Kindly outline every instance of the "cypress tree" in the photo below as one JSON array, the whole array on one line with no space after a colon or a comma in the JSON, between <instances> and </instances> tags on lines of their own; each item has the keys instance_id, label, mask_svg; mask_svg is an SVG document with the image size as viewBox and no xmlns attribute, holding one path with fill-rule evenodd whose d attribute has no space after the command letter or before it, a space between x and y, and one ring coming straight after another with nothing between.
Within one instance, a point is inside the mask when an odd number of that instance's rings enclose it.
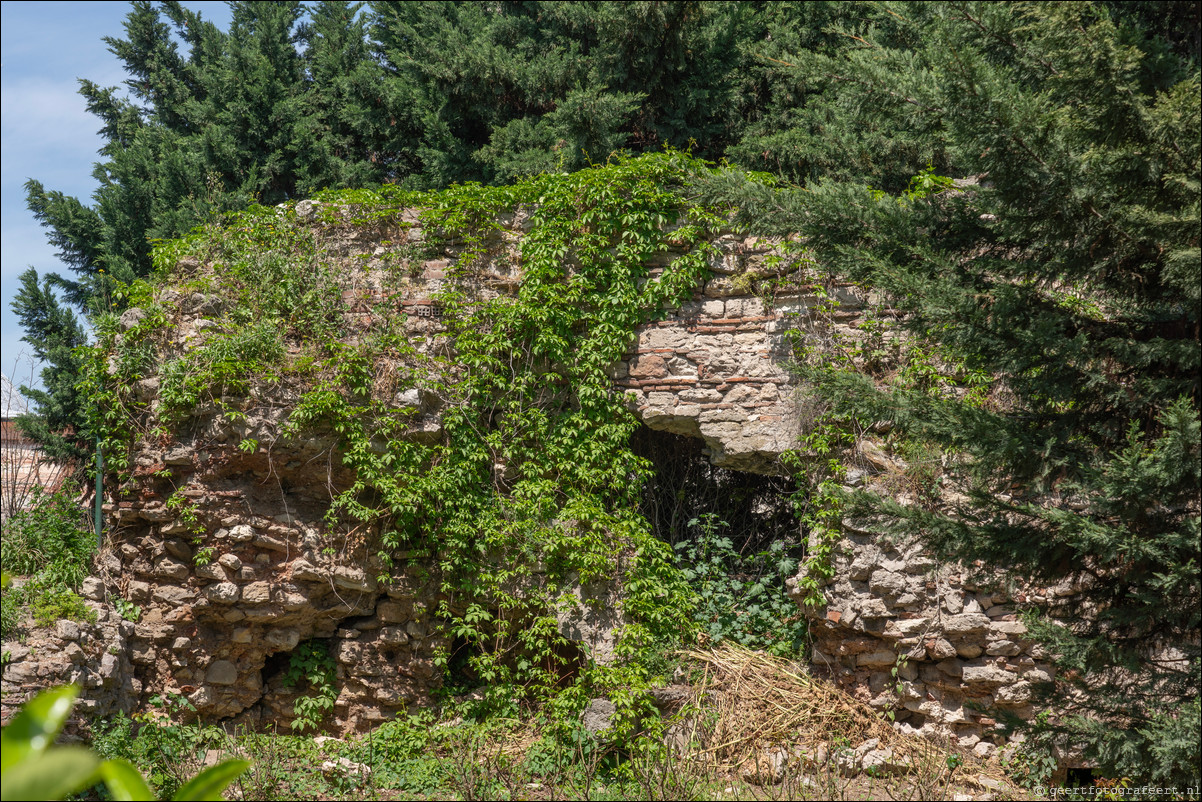
<instances>
[{"instance_id":1,"label":"cypress tree","mask_svg":"<svg viewBox=\"0 0 1202 802\"><path fill-rule=\"evenodd\" d=\"M309 84L301 100L301 111L295 127L294 148L300 154L298 166L298 194L306 197L318 189L330 187L362 187L403 178L418 170L411 143L416 139L412 130L398 128L405 118L398 119L391 110L399 104L397 81L388 81L374 56L368 30L371 22L361 3L323 2L314 5L299 33L304 46L303 62Z\"/></svg>"},{"instance_id":2,"label":"cypress tree","mask_svg":"<svg viewBox=\"0 0 1202 802\"><path fill-rule=\"evenodd\" d=\"M905 360L868 369L812 360L805 372L833 415L865 426L891 420L895 447L936 449L943 459L931 461L945 489L908 504L866 491L850 498L850 512L874 519L883 531L920 537L941 557L983 561L1039 586L1068 582L1077 592L1032 605L1031 628L1049 644L1061 667L1055 701L1062 715L1041 718L1033 743L1067 739L1107 775L1178 786L1198 783L1202 679L1199 660L1200 533L1199 290L1200 83L1197 61L1127 18L1091 4L883 4L879 30L903 29L890 36L873 36L871 26L841 32L860 37L862 47L835 56L795 53L798 84L833 80L831 101L857 126L845 138L896 128L924 132L926 157L965 179L960 190L926 170L902 194L883 193L861 178L813 182L804 192L718 181L703 190L741 205L748 224L765 231L801 231L819 264L836 275L874 288L903 318Z\"/></svg>"},{"instance_id":3,"label":"cypress tree","mask_svg":"<svg viewBox=\"0 0 1202 802\"><path fill-rule=\"evenodd\" d=\"M493 184L548 170L572 170L606 158L613 150L655 150L667 144L685 148L692 142L698 155L721 155L738 130L740 67L745 56L738 44L748 34L752 11L744 4L724 2L652 2L572 3L378 2L371 5L376 21L373 32L388 67L399 83L395 112L400 137L416 131L421 184L436 186L469 179ZM399 151L406 143L394 140Z\"/></svg>"},{"instance_id":4,"label":"cypress tree","mask_svg":"<svg viewBox=\"0 0 1202 802\"><path fill-rule=\"evenodd\" d=\"M932 141L923 119L900 114L864 116L842 90L839 74L818 66L841 53L863 47L864 36L871 36L893 47L906 50L914 48L913 31L892 16L875 12L870 4L819 1L802 3L757 3L745 37L739 42L743 55L738 96L738 138L727 147L726 157L749 170L762 170L802 185L824 178L867 181L878 188L899 191L912 175L933 159L937 167L945 167L944 155L931 147ZM809 64L801 81L800 65Z\"/></svg>"},{"instance_id":5,"label":"cypress tree","mask_svg":"<svg viewBox=\"0 0 1202 802\"><path fill-rule=\"evenodd\" d=\"M75 349L87 343L85 332L72 311L55 295L55 278L49 277L40 281L35 270L29 269L20 276L21 287L15 297L13 307L26 333L24 340L31 344L34 357L46 365L41 372L42 390L21 386L20 391L38 405L39 415L25 414L18 417L18 425L23 432L41 445L47 458L64 463L85 459L87 437L90 433L87 416L82 409L76 387L83 365Z\"/></svg>"}]
</instances>

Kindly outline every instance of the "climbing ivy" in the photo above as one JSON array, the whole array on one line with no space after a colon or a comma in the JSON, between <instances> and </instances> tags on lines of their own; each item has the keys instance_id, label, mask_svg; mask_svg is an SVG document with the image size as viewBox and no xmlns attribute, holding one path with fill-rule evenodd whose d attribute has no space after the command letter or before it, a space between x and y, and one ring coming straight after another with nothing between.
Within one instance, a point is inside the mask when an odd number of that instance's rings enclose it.
<instances>
[{"instance_id":1,"label":"climbing ivy","mask_svg":"<svg viewBox=\"0 0 1202 802\"><path fill-rule=\"evenodd\" d=\"M807 550L797 580L802 602L809 607L821 606L827 603L821 589L835 576L834 558L836 546L843 536L842 523L844 504L842 485L847 473L843 452L852 441L846 421L824 413L801 439L803 448L782 453L782 461L798 480L798 488L793 497L794 508L799 521L809 536Z\"/></svg>"},{"instance_id":2,"label":"climbing ivy","mask_svg":"<svg viewBox=\"0 0 1202 802\"><path fill-rule=\"evenodd\" d=\"M343 440L343 461L355 471L356 483L337 499L331 511L379 525L381 555L425 553L438 561L445 599L441 612L455 636L479 646L472 667L494 692L494 705L511 704L516 687L536 695L557 685L565 645L554 616L570 585L619 579L627 621L619 649L625 657L689 629L690 596L669 552L634 509L649 466L630 451L628 438L638 423L614 389L608 370L629 349L636 326L685 301L707 273L710 236L727 223L717 211L693 206L682 195L683 177L705 165L676 152L619 161L571 175L551 174L511 187L464 186L421 197L421 224L429 245L440 245L454 255L446 284L434 299L442 310L446 341L454 346L453 364L435 364L395 336L337 348L336 370L302 399L290 419L294 432L327 425ZM443 398L443 440L427 446L404 436L415 410L396 410L376 385L384 360L392 364L393 391L413 382ZM481 265L507 257L501 221L511 214L529 214L528 229L518 249L522 280L517 296L482 297L475 289ZM354 214L362 220L370 214L371 200L359 190ZM674 256L656 276L648 266L671 250Z\"/></svg>"},{"instance_id":3,"label":"climbing ivy","mask_svg":"<svg viewBox=\"0 0 1202 802\"><path fill-rule=\"evenodd\" d=\"M476 647L473 666L496 708L543 697L564 685L566 644L556 614L575 600L571 587L614 583L625 619L617 649L622 665L578 673L590 690L559 697L586 701L589 693L607 692L633 716L649 677L637 655L693 631L692 596L669 550L637 512L638 491L651 468L629 448L637 422L609 374L633 343L635 329L687 300L707 274L714 236L729 225L727 210L699 205L688 198L689 177L711 168L686 154L669 151L637 158L622 157L574 174L546 174L509 187L457 186L435 193L358 190L319 195L315 223L300 221L292 208L254 208L156 248L157 282L218 299L214 331L162 369L161 414L281 381L301 380L303 391L284 427L283 436L335 435L353 483L334 498L327 518L332 533L353 527L371 534L388 584L394 563L407 559L436 568L447 632ZM321 247L322 237L366 228L399 239L382 258L389 281L405 279L399 265L437 254L449 259L445 282L433 300L441 308L441 329L427 348L408 340L387 297L369 329L347 334L341 285ZM437 399L442 432L434 442L411 436L422 410L398 401L414 390ZM481 293L481 268L514 261L523 278L515 295ZM91 387L98 401L106 392L128 398L103 354L97 353ZM140 427L101 422L114 442L148 430L154 419L126 404L125 412L141 421ZM109 338L108 351L121 351L127 336ZM512 235L514 217L525 217L523 237ZM416 208L421 237L407 238ZM153 352L162 360L167 340L160 335Z\"/></svg>"},{"instance_id":4,"label":"climbing ivy","mask_svg":"<svg viewBox=\"0 0 1202 802\"><path fill-rule=\"evenodd\" d=\"M295 718L291 725L294 731L317 730L333 708L337 697L337 690L335 686L336 672L336 662L329 652L327 644L321 641L307 641L299 645L290 655L289 666L282 679L283 686L287 688L297 688L300 694L295 701L293 710Z\"/></svg>"}]
</instances>

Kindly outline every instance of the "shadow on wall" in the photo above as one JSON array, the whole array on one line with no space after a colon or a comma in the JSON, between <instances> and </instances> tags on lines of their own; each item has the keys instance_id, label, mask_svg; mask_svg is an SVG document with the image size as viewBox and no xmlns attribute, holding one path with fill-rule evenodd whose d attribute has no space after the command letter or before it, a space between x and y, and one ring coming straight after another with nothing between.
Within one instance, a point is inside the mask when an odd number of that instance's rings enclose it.
<instances>
[{"instance_id":1,"label":"shadow on wall","mask_svg":"<svg viewBox=\"0 0 1202 802\"><path fill-rule=\"evenodd\" d=\"M711 463L707 446L701 439L655 430L641 425L632 437L631 446L637 455L650 461L654 474L644 489L640 510L651 524L657 537L672 546L695 537L695 527L688 526L690 522L710 513L727 525L724 530L732 539L735 550L745 555L761 552L775 542L783 542L788 549L802 549L803 543L790 500L796 484L790 477L759 474L717 467Z\"/></svg>"}]
</instances>

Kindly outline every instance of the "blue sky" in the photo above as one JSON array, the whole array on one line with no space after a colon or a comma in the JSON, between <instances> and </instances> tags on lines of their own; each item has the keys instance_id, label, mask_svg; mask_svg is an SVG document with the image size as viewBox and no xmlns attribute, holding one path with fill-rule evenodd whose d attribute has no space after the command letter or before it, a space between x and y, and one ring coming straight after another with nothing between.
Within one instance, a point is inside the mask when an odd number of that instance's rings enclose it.
<instances>
[{"instance_id":1,"label":"blue sky","mask_svg":"<svg viewBox=\"0 0 1202 802\"><path fill-rule=\"evenodd\" d=\"M45 231L25 208L23 184L31 177L41 181L47 188L78 197L88 205L97 184L91 176L103 140L96 134L100 122L86 112L84 99L77 94L77 78L85 77L103 86L118 86L127 77L102 40L103 36L122 37L128 2L15 2L8 0L0 4L0 81L2 108L0 127L2 218L2 258L0 272L4 307L0 319L1 369L18 384L29 381L29 368L18 365L18 358L29 350L11 306L17 287L17 277L30 265L42 272L68 272L46 240ZM231 15L223 2L185 2L186 6L226 28Z\"/></svg>"}]
</instances>

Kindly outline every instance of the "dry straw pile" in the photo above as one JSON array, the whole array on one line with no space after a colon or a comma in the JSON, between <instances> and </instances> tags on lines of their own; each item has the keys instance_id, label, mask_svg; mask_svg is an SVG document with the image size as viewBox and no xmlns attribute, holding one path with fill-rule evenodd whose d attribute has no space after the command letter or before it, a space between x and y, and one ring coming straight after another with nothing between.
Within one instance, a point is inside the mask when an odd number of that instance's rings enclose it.
<instances>
[{"instance_id":1,"label":"dry straw pile","mask_svg":"<svg viewBox=\"0 0 1202 802\"><path fill-rule=\"evenodd\" d=\"M875 738L876 749L892 751L891 764L915 769L944 764L953 754L961 764L980 772L978 761L958 750L898 731L875 711L825 681L812 677L796 663L763 653L750 651L728 641L706 650L689 650L681 656L694 666L693 698L678 726L678 744L686 746L690 758L722 771L747 773L749 767L762 766L770 753L786 755L789 763L809 764L811 769L824 769L814 763L837 762L838 757Z\"/></svg>"}]
</instances>

